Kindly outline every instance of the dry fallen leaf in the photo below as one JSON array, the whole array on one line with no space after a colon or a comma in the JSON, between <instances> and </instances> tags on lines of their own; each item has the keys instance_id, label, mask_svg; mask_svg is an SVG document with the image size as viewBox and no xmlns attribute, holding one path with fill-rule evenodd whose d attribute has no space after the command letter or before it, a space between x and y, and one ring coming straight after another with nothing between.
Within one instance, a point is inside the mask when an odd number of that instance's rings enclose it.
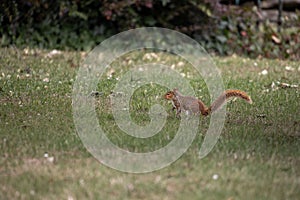
<instances>
[{"instance_id":1,"label":"dry fallen leaf","mask_svg":"<svg viewBox=\"0 0 300 200\"><path fill-rule=\"evenodd\" d=\"M298 86L299 85L285 83L281 83L278 85L282 88L297 88Z\"/></svg>"},{"instance_id":2,"label":"dry fallen leaf","mask_svg":"<svg viewBox=\"0 0 300 200\"><path fill-rule=\"evenodd\" d=\"M280 44L281 42L281 41L276 35L272 35L272 38L273 42L277 43L275 44Z\"/></svg>"}]
</instances>

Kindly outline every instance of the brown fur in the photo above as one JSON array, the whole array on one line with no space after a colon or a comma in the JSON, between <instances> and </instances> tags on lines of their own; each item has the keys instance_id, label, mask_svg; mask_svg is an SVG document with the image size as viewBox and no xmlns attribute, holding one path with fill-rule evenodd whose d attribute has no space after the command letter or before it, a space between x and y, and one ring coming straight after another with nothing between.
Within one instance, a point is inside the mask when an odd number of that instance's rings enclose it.
<instances>
[{"instance_id":1,"label":"brown fur","mask_svg":"<svg viewBox=\"0 0 300 200\"><path fill-rule=\"evenodd\" d=\"M244 91L232 89L231 90L227 90L220 95L212 104L212 105L208 107L200 100L194 97L188 96L184 96L176 89L173 90L168 92L164 95L164 99L171 100L173 105L173 110L176 109L176 114L178 117L182 109L185 110L189 111L195 114L201 113L204 116L206 116L222 107L223 104L229 99L233 97L238 97L245 100L249 103L251 104L252 102L251 97L247 95Z\"/></svg>"}]
</instances>

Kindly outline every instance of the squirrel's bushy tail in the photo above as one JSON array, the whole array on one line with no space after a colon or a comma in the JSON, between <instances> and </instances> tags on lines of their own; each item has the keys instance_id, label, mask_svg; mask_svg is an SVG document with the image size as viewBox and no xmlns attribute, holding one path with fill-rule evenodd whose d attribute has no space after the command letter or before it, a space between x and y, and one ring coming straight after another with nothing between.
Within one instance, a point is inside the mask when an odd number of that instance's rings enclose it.
<instances>
[{"instance_id":1,"label":"squirrel's bushy tail","mask_svg":"<svg viewBox=\"0 0 300 200\"><path fill-rule=\"evenodd\" d=\"M231 98L235 97L239 97L239 98L243 99L249 103L252 104L252 100L251 98L247 93L240 90L227 90L221 94L213 103L207 110L208 111L204 114L206 115L210 114L210 113L215 111L222 107L222 106L225 102Z\"/></svg>"}]
</instances>

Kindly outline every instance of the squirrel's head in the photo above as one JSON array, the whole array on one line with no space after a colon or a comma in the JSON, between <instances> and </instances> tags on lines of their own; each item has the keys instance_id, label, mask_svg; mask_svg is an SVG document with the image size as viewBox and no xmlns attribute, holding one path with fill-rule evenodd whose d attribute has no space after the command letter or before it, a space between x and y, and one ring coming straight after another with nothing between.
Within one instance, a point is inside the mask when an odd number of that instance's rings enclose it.
<instances>
[{"instance_id":1,"label":"squirrel's head","mask_svg":"<svg viewBox=\"0 0 300 200\"><path fill-rule=\"evenodd\" d=\"M171 91L167 92L164 96L164 98L168 100L172 100L173 99L175 95L173 91Z\"/></svg>"}]
</instances>

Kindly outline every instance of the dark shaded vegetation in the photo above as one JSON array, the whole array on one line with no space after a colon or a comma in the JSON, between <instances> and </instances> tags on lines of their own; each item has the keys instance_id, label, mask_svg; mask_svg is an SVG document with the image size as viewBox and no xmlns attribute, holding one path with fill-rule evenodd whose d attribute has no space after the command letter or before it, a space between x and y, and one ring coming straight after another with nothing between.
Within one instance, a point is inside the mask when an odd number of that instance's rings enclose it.
<instances>
[{"instance_id":1,"label":"dark shaded vegetation","mask_svg":"<svg viewBox=\"0 0 300 200\"><path fill-rule=\"evenodd\" d=\"M186 0L187 1L175 0L138 0L128 1L106 0L102 1L96 0L81 1L75 0L65 0L61 1L53 0L33 0L17 1L16 0L3 2L0 7L0 42L1 46L15 45L21 48L28 47L71 50L89 50L105 39L120 32L139 27L150 26L163 27L177 30L192 37L201 43L208 51L222 55L229 55L236 54L256 57L300 59L300 16L297 6L283 5L283 12L280 19L281 29L279 33L276 21L277 17L277 5L269 1L261 1L261 6L257 6L254 1ZM239 2L243 5L233 5L234 2Z\"/></svg>"}]
</instances>

